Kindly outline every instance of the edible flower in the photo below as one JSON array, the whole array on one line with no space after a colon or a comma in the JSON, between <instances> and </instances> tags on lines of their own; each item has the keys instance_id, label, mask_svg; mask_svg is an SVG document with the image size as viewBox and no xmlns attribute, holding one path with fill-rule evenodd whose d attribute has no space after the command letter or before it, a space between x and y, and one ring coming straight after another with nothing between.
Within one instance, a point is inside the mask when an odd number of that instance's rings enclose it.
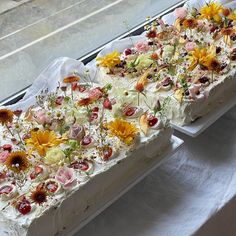
<instances>
[{"instance_id":1,"label":"edible flower","mask_svg":"<svg viewBox=\"0 0 236 236\"><path fill-rule=\"evenodd\" d=\"M12 111L8 109L0 109L0 122L3 126L4 125L8 123L11 123L13 120L13 115L14 115Z\"/></svg>"},{"instance_id":2,"label":"edible flower","mask_svg":"<svg viewBox=\"0 0 236 236\"><path fill-rule=\"evenodd\" d=\"M184 7L180 7L180 8L175 9L174 13L175 17L180 18L178 19L183 19L187 16L187 12L185 8Z\"/></svg>"},{"instance_id":3,"label":"edible flower","mask_svg":"<svg viewBox=\"0 0 236 236\"><path fill-rule=\"evenodd\" d=\"M219 23L220 21L221 23L221 18L220 14L222 13L223 8L221 4L215 2L211 2L209 3L208 3L200 9L200 15L201 13L200 18L201 18L209 20L214 20L214 21Z\"/></svg>"},{"instance_id":4,"label":"edible flower","mask_svg":"<svg viewBox=\"0 0 236 236\"><path fill-rule=\"evenodd\" d=\"M207 67L208 62L214 58L215 58L215 47L211 46L209 50L208 50L205 48L197 48L199 47L194 48L194 50L189 52L189 54L188 58L190 62L190 64L189 68L191 71L199 64Z\"/></svg>"},{"instance_id":5,"label":"edible flower","mask_svg":"<svg viewBox=\"0 0 236 236\"><path fill-rule=\"evenodd\" d=\"M137 127L133 124L129 122L119 118L118 118L113 121L112 121L107 124L107 128L108 128L112 135L117 137L123 142L128 145L131 145L136 137L138 133L138 131Z\"/></svg>"},{"instance_id":6,"label":"edible flower","mask_svg":"<svg viewBox=\"0 0 236 236\"><path fill-rule=\"evenodd\" d=\"M47 131L43 131L39 130L40 131L32 131L31 134L31 138L27 139L26 140L26 145L32 147L33 151L37 151L41 156L45 156L47 150L53 147L57 146L64 141L64 139L60 139L56 136L55 132L46 130Z\"/></svg>"},{"instance_id":7,"label":"edible flower","mask_svg":"<svg viewBox=\"0 0 236 236\"><path fill-rule=\"evenodd\" d=\"M74 169L73 169L65 166L58 169L58 170L55 177L56 180L61 183L64 189L69 189L76 185L76 177L74 171Z\"/></svg>"},{"instance_id":8,"label":"edible flower","mask_svg":"<svg viewBox=\"0 0 236 236\"><path fill-rule=\"evenodd\" d=\"M62 163L65 158L65 154L64 153L60 148L55 147L50 149L46 152L46 155L44 159L44 162L49 165L54 165Z\"/></svg>"},{"instance_id":9,"label":"edible flower","mask_svg":"<svg viewBox=\"0 0 236 236\"><path fill-rule=\"evenodd\" d=\"M117 65L121 63L120 57L120 53L117 50L113 51L113 52L102 57L99 57L95 60L98 62L99 66L106 67L110 69L114 68Z\"/></svg>"},{"instance_id":10,"label":"edible flower","mask_svg":"<svg viewBox=\"0 0 236 236\"><path fill-rule=\"evenodd\" d=\"M27 155L24 151L16 151L11 153L10 153L7 158L5 162L6 167L10 170L16 173L20 173L22 170L23 172L27 170L29 166L29 161Z\"/></svg>"},{"instance_id":11,"label":"edible flower","mask_svg":"<svg viewBox=\"0 0 236 236\"><path fill-rule=\"evenodd\" d=\"M40 205L44 203L45 202L47 202L47 195L46 191L42 188L37 188L36 190L32 192L30 198L31 196L32 201Z\"/></svg>"}]
</instances>

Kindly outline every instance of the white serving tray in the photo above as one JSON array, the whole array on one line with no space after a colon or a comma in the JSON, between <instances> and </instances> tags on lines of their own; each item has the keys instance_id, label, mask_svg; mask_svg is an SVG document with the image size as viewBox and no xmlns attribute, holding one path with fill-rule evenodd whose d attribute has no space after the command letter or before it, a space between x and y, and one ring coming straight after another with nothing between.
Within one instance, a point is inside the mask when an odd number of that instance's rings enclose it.
<instances>
[{"instance_id":1,"label":"white serving tray","mask_svg":"<svg viewBox=\"0 0 236 236\"><path fill-rule=\"evenodd\" d=\"M184 142L184 141L180 139L173 135L172 134L171 143L167 149L157 158L153 158L154 162L153 162L147 167L143 169L143 171L133 178L124 188L119 190L115 197L113 197L108 201L98 210L92 213L91 215L78 225L76 227L69 229L69 234L67 230L67 232L66 236L75 236L76 233L83 227L107 208L117 200L129 190L133 187L149 174L155 169L166 159L171 156L179 150L182 146Z\"/></svg>"},{"instance_id":2,"label":"white serving tray","mask_svg":"<svg viewBox=\"0 0 236 236\"><path fill-rule=\"evenodd\" d=\"M185 126L180 126L173 124L172 125L173 128L192 137L196 137L200 134L206 129L210 126L218 119L222 116L229 110L236 105L236 93L234 93L231 97L226 99L225 101L219 102L218 106L216 107L206 115L202 117L190 124Z\"/></svg>"}]
</instances>

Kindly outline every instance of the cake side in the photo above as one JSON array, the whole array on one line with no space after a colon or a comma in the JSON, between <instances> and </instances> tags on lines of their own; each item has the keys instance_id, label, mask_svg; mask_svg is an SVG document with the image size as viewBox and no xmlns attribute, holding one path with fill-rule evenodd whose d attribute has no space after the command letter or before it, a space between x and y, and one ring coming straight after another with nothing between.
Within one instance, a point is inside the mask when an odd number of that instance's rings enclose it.
<instances>
[{"instance_id":1,"label":"cake side","mask_svg":"<svg viewBox=\"0 0 236 236\"><path fill-rule=\"evenodd\" d=\"M157 99L154 104L145 105L144 99L138 99L141 94L133 96L121 90L122 97L110 93L112 86L108 84L102 87L88 81L80 84L80 78L75 74L62 79L62 82L55 93L48 93L44 91L37 98L37 103L25 112L20 110L12 111L6 108L0 109L1 134L0 165L0 224L7 234L16 236L31 235L63 235L65 230L74 224L84 221L89 214L88 212L96 210L98 204L102 203L117 191L116 186L125 185L129 178L134 178L140 170L143 163L151 163L147 159L157 158L157 154L162 152L169 144L172 131L160 105Z\"/></svg>"},{"instance_id":2,"label":"cake side","mask_svg":"<svg viewBox=\"0 0 236 236\"><path fill-rule=\"evenodd\" d=\"M197 9L187 5L174 11L175 21L171 24L167 24L162 20L157 20L152 23L148 23L145 27L146 33L146 39L132 45L127 44L127 48L123 51L114 51L104 56L97 56L98 74L97 78L100 84L109 82L115 85L114 89L120 86L130 91L135 90L136 84L143 84L145 92L151 97L155 96L160 98L160 102L166 102L167 97L169 102L167 115L171 122L178 125L185 125L206 114L217 106L219 100L222 100L226 95L234 93L234 81L236 66L236 30L235 9L228 9L217 2L212 2ZM210 15L214 13L218 20L214 20ZM106 60L108 57L112 63L109 64Z\"/></svg>"}]
</instances>

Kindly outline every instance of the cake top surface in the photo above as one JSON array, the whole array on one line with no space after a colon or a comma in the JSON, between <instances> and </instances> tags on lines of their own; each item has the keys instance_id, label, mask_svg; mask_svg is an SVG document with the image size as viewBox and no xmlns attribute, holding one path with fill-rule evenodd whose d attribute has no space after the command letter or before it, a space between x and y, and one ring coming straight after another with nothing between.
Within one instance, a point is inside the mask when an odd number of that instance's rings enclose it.
<instances>
[{"instance_id":1,"label":"cake top surface","mask_svg":"<svg viewBox=\"0 0 236 236\"><path fill-rule=\"evenodd\" d=\"M69 195L77 190L94 176L108 169L118 161L129 155L129 151L136 148L155 137L169 125L164 113L164 108L160 106L159 101L154 99L146 104L145 99L146 94L141 87L129 92L121 89L119 95L114 96L111 92L112 85L99 86L91 81L87 72L82 79L75 72L61 80L55 92L42 91L36 98L36 104L28 108L26 112L19 110L11 110L4 107L0 109L0 199L1 215L12 220L17 220L24 225L28 224L35 218L41 215L47 209L58 204Z\"/></svg>"},{"instance_id":2,"label":"cake top surface","mask_svg":"<svg viewBox=\"0 0 236 236\"><path fill-rule=\"evenodd\" d=\"M210 90L223 81L236 67L236 14L235 9L226 8L218 2L211 1L198 9L187 5L177 9L171 14L175 16L175 20L172 25L165 23L162 19L158 19L153 22L148 21L145 27L145 39L138 42L130 41L126 49L119 51L114 51L105 55L98 55L97 60L98 67L115 80L115 76L119 79L119 83L131 88L138 83L143 83L146 89L157 94L174 97L180 103L184 101L189 102L204 99L209 95Z\"/></svg>"}]
</instances>

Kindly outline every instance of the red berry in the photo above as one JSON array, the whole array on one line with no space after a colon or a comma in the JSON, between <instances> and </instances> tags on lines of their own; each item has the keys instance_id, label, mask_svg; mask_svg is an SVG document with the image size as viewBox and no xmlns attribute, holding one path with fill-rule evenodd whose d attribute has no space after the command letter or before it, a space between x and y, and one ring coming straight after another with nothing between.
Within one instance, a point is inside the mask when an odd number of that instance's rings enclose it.
<instances>
[{"instance_id":1,"label":"red berry","mask_svg":"<svg viewBox=\"0 0 236 236\"><path fill-rule=\"evenodd\" d=\"M6 185L4 187L3 185L0 189L0 195L3 194L7 194L11 192L13 188L12 186Z\"/></svg>"},{"instance_id":2,"label":"red berry","mask_svg":"<svg viewBox=\"0 0 236 236\"><path fill-rule=\"evenodd\" d=\"M25 199L23 199L20 203L19 201L17 208L20 213L24 215L28 214L31 210L31 205L29 201Z\"/></svg>"},{"instance_id":3,"label":"red berry","mask_svg":"<svg viewBox=\"0 0 236 236\"><path fill-rule=\"evenodd\" d=\"M94 112L98 112L99 111L99 107L95 107L91 110Z\"/></svg>"},{"instance_id":4,"label":"red berry","mask_svg":"<svg viewBox=\"0 0 236 236\"><path fill-rule=\"evenodd\" d=\"M107 146L103 148L103 159L107 161L108 159L109 161L109 159L112 155L113 151L111 147Z\"/></svg>"},{"instance_id":5,"label":"red berry","mask_svg":"<svg viewBox=\"0 0 236 236\"><path fill-rule=\"evenodd\" d=\"M51 181L49 182L48 182L46 186L45 185L46 190L52 193L56 192L56 191L58 188L58 186L56 182Z\"/></svg>"},{"instance_id":6,"label":"red berry","mask_svg":"<svg viewBox=\"0 0 236 236\"><path fill-rule=\"evenodd\" d=\"M140 93L144 91L144 87L143 83L138 83L135 85L135 89L139 92L140 92Z\"/></svg>"},{"instance_id":7,"label":"red berry","mask_svg":"<svg viewBox=\"0 0 236 236\"><path fill-rule=\"evenodd\" d=\"M131 54L132 54L132 50L130 48L126 48L128 49L125 49L124 54L127 56Z\"/></svg>"},{"instance_id":8,"label":"red berry","mask_svg":"<svg viewBox=\"0 0 236 236\"><path fill-rule=\"evenodd\" d=\"M135 107L130 107L126 110L125 115L127 116L131 116L136 112L137 108Z\"/></svg>"},{"instance_id":9,"label":"red berry","mask_svg":"<svg viewBox=\"0 0 236 236\"><path fill-rule=\"evenodd\" d=\"M2 145L4 146L2 147L4 151L8 151L11 152L12 150L12 145L10 144L4 144L6 145Z\"/></svg>"},{"instance_id":10,"label":"red berry","mask_svg":"<svg viewBox=\"0 0 236 236\"><path fill-rule=\"evenodd\" d=\"M158 120L156 117L152 117L154 118L148 120L148 123L150 127L152 127L157 124Z\"/></svg>"},{"instance_id":11,"label":"red berry","mask_svg":"<svg viewBox=\"0 0 236 236\"><path fill-rule=\"evenodd\" d=\"M106 98L103 103L104 108L109 109L107 110L112 110L112 104L110 100L108 99L110 98Z\"/></svg>"},{"instance_id":12,"label":"red berry","mask_svg":"<svg viewBox=\"0 0 236 236\"><path fill-rule=\"evenodd\" d=\"M89 136L85 136L82 141L81 144L85 146L90 144L92 142L92 138Z\"/></svg>"},{"instance_id":13,"label":"red berry","mask_svg":"<svg viewBox=\"0 0 236 236\"><path fill-rule=\"evenodd\" d=\"M222 12L224 16L228 16L230 14L230 10L226 8L227 9L223 9L223 12Z\"/></svg>"},{"instance_id":14,"label":"red berry","mask_svg":"<svg viewBox=\"0 0 236 236\"><path fill-rule=\"evenodd\" d=\"M89 169L89 167L88 163L84 161L80 161L79 164L79 169L83 171L85 171Z\"/></svg>"},{"instance_id":15,"label":"red berry","mask_svg":"<svg viewBox=\"0 0 236 236\"><path fill-rule=\"evenodd\" d=\"M71 82L71 88L74 92L77 88L77 82L73 82L72 84Z\"/></svg>"},{"instance_id":16,"label":"red berry","mask_svg":"<svg viewBox=\"0 0 236 236\"><path fill-rule=\"evenodd\" d=\"M98 114L96 113L92 113L90 117L90 121L96 120L98 118Z\"/></svg>"}]
</instances>

